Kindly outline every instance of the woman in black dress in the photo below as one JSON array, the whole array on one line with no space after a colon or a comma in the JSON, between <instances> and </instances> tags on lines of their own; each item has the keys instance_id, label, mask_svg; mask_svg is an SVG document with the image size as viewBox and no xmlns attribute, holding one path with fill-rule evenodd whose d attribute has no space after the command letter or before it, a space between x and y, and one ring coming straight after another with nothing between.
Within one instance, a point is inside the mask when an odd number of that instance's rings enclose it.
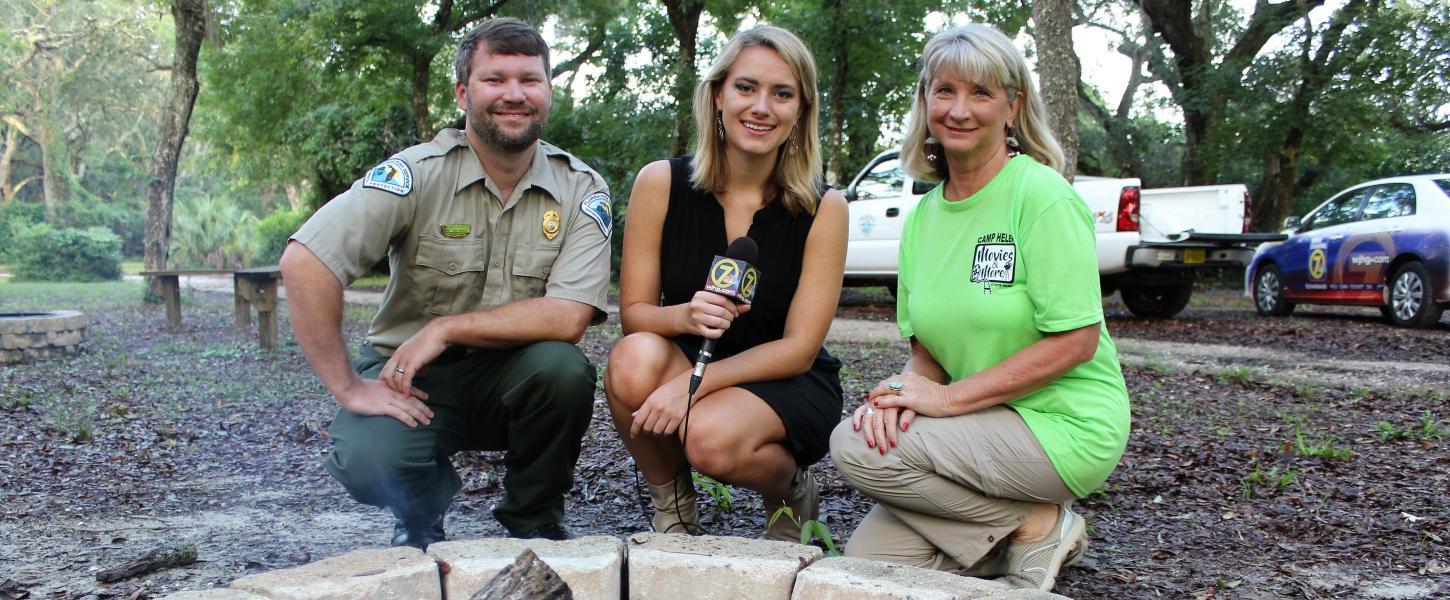
<instances>
[{"instance_id":1,"label":"woman in black dress","mask_svg":"<svg viewBox=\"0 0 1450 600\"><path fill-rule=\"evenodd\" d=\"M651 162L636 177L626 221L620 287L621 318L626 336L612 349L605 381L615 426L648 481L655 511L652 527L662 533L696 533L699 521L689 466L712 478L758 491L764 498L767 519L784 504L794 516L774 519L764 534L769 539L800 540L800 523L818 517L817 485L806 469L827 453L830 433L841 417L840 363L822 347L838 299L844 266L847 207L842 195L821 185L815 66L807 48L795 35L776 27L760 26L736 34L702 78L693 99L697 132L694 157ZM724 255L729 242L747 234L758 243L760 277L754 302L746 306L702 289L713 255ZM688 383L700 344L709 337L720 340L691 406L686 427Z\"/></svg>"}]
</instances>

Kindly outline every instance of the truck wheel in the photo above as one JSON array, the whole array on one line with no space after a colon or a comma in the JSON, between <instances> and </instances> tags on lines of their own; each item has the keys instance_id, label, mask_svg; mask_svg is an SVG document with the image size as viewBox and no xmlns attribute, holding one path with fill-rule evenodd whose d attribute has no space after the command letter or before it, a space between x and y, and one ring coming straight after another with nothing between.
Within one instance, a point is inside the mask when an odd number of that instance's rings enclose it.
<instances>
[{"instance_id":1,"label":"truck wheel","mask_svg":"<svg viewBox=\"0 0 1450 600\"><path fill-rule=\"evenodd\" d=\"M1124 303L1135 316L1146 318L1170 318L1176 315L1186 307L1192 292L1192 284L1149 285L1121 285L1120 292Z\"/></svg>"},{"instance_id":2,"label":"truck wheel","mask_svg":"<svg viewBox=\"0 0 1450 600\"><path fill-rule=\"evenodd\" d=\"M1287 316L1294 310L1295 304L1286 300L1283 295L1284 287L1281 272L1275 265L1265 264L1256 272L1253 293L1256 311L1263 316Z\"/></svg>"},{"instance_id":3,"label":"truck wheel","mask_svg":"<svg viewBox=\"0 0 1450 600\"><path fill-rule=\"evenodd\" d=\"M1389 282L1389 304L1384 311L1391 322L1401 327L1433 327L1439 322L1443 309L1434 300L1428 272L1421 262L1409 262L1397 269Z\"/></svg>"}]
</instances>

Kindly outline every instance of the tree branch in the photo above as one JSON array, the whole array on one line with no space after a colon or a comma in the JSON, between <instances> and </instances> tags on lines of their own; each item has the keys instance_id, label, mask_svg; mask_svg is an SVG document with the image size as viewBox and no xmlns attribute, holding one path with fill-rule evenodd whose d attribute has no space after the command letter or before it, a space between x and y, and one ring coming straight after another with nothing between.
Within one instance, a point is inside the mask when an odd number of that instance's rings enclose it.
<instances>
[{"instance_id":1,"label":"tree branch","mask_svg":"<svg viewBox=\"0 0 1450 600\"><path fill-rule=\"evenodd\" d=\"M592 30L587 46L579 54L572 58L556 65L552 70L551 79L556 78L563 74L576 70L590 59L603 47L606 37L607 24L601 24Z\"/></svg>"},{"instance_id":2,"label":"tree branch","mask_svg":"<svg viewBox=\"0 0 1450 600\"><path fill-rule=\"evenodd\" d=\"M1254 58L1271 37L1286 27L1300 16L1323 4L1325 0L1287 0L1277 3L1259 0L1244 32L1225 56L1224 64L1233 63L1245 65Z\"/></svg>"},{"instance_id":3,"label":"tree branch","mask_svg":"<svg viewBox=\"0 0 1450 600\"><path fill-rule=\"evenodd\" d=\"M450 24L447 30L456 32L477 21L494 16L509 0L497 0L488 6L476 12L465 14Z\"/></svg>"}]
</instances>

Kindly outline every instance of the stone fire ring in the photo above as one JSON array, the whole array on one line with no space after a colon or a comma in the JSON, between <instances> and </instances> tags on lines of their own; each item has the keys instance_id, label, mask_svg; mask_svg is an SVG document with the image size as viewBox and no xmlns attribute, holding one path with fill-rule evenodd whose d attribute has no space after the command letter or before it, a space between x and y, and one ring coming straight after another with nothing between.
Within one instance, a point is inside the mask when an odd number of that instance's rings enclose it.
<instances>
[{"instance_id":1,"label":"stone fire ring","mask_svg":"<svg viewBox=\"0 0 1450 600\"><path fill-rule=\"evenodd\" d=\"M16 312L0 313L0 364L20 363L50 356L76 354L81 350L88 321L86 315L78 311L63 310L42 312Z\"/></svg>"},{"instance_id":2,"label":"stone fire ring","mask_svg":"<svg viewBox=\"0 0 1450 600\"><path fill-rule=\"evenodd\" d=\"M161 600L470 600L525 549L531 550L565 583L576 600L737 600L1068 600L1064 596L1033 590L1011 589L1002 583L857 558L825 557L817 547L774 541L727 537L640 533L623 540L608 536L591 536L568 541L524 540L502 538L439 542L424 553L408 547L363 549L293 568L244 576L224 588L179 592Z\"/></svg>"}]
</instances>

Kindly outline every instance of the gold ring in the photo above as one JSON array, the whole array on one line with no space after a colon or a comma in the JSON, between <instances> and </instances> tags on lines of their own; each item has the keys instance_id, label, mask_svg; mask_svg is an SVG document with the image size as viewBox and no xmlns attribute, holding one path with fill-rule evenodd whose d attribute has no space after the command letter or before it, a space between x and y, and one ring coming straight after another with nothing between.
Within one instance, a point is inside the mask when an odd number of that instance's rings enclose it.
<instances>
[{"instance_id":1,"label":"gold ring","mask_svg":"<svg viewBox=\"0 0 1450 600\"><path fill-rule=\"evenodd\" d=\"M897 381L893 381L888 384L888 388L893 391L898 392L902 391L904 388L903 384Z\"/></svg>"}]
</instances>

